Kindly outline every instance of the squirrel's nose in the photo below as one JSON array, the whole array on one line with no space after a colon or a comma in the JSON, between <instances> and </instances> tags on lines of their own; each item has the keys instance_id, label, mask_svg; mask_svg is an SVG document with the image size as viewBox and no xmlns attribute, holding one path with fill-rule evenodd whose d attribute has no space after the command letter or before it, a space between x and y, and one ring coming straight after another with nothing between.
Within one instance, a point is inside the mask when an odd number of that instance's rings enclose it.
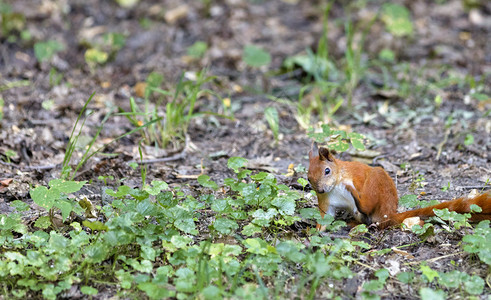
<instances>
[{"instance_id":1,"label":"squirrel's nose","mask_svg":"<svg viewBox=\"0 0 491 300\"><path fill-rule=\"evenodd\" d=\"M326 192L324 188L321 188L319 187L309 179L310 188L314 190L317 193L321 193L321 194Z\"/></svg>"}]
</instances>

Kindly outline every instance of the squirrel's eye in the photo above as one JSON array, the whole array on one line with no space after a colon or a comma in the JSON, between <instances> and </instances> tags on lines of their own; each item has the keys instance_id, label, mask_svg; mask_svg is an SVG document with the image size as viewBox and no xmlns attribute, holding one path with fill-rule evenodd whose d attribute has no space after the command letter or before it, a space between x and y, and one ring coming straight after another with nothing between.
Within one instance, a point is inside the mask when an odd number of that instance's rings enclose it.
<instances>
[{"instance_id":1,"label":"squirrel's eye","mask_svg":"<svg viewBox=\"0 0 491 300\"><path fill-rule=\"evenodd\" d=\"M331 174L329 173L331 172L330 168L326 168L325 171L325 175Z\"/></svg>"}]
</instances>

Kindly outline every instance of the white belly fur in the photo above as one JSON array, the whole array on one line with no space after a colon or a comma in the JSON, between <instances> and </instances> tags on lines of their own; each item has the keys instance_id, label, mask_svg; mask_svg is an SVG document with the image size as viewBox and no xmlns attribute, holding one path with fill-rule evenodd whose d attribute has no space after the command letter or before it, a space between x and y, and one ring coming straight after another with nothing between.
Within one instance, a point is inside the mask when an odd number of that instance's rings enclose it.
<instances>
[{"instance_id":1,"label":"white belly fur","mask_svg":"<svg viewBox=\"0 0 491 300\"><path fill-rule=\"evenodd\" d=\"M334 217L337 209L346 210L355 216L359 215L358 214L358 210L356 206L355 201L351 193L346 189L344 185L339 184L328 194L329 204L328 213Z\"/></svg>"}]
</instances>

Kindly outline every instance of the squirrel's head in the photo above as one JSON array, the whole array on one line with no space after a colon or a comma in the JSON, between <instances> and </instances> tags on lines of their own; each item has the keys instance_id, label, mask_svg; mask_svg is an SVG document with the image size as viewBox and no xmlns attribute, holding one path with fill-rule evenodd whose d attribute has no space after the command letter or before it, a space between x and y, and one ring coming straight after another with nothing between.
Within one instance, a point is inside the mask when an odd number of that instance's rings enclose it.
<instances>
[{"instance_id":1,"label":"squirrel's head","mask_svg":"<svg viewBox=\"0 0 491 300\"><path fill-rule=\"evenodd\" d=\"M318 143L314 142L309 153L309 160L308 179L314 190L318 193L325 193L329 192L336 186L337 180L338 168L336 160L331 152L326 148L322 147L318 148L317 144Z\"/></svg>"}]
</instances>

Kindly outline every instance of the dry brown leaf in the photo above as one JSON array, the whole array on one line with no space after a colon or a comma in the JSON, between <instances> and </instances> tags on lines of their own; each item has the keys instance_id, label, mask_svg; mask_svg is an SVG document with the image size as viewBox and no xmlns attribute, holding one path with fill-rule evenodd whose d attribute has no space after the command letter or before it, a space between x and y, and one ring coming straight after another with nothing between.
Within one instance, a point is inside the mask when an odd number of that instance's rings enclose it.
<instances>
[{"instance_id":1,"label":"dry brown leaf","mask_svg":"<svg viewBox=\"0 0 491 300\"><path fill-rule=\"evenodd\" d=\"M89 41L94 39L95 37L108 31L107 27L105 26L93 26L95 27L86 28L82 28L79 33L79 40L85 40Z\"/></svg>"},{"instance_id":2,"label":"dry brown leaf","mask_svg":"<svg viewBox=\"0 0 491 300\"><path fill-rule=\"evenodd\" d=\"M391 173L397 173L400 169L399 167L395 165L388 161L382 160L381 160L377 162L387 171Z\"/></svg>"},{"instance_id":3,"label":"dry brown leaf","mask_svg":"<svg viewBox=\"0 0 491 300\"><path fill-rule=\"evenodd\" d=\"M97 213L91 201L86 197L81 197L83 198L79 200L79 204L84 210L85 208L85 214L86 218L95 218L97 217Z\"/></svg>"},{"instance_id":4,"label":"dry brown leaf","mask_svg":"<svg viewBox=\"0 0 491 300\"><path fill-rule=\"evenodd\" d=\"M4 187L6 187L10 185L11 182L12 184L13 179L11 178L7 178L9 179L5 179L1 181L0 180L0 184Z\"/></svg>"},{"instance_id":5,"label":"dry brown leaf","mask_svg":"<svg viewBox=\"0 0 491 300\"><path fill-rule=\"evenodd\" d=\"M233 91L236 93L241 93L243 92L243 88L239 85L238 84L234 84L232 87Z\"/></svg>"},{"instance_id":6,"label":"dry brown leaf","mask_svg":"<svg viewBox=\"0 0 491 300\"><path fill-rule=\"evenodd\" d=\"M481 101L478 102L477 106L480 111L484 111L486 108L486 106L491 106L491 98L489 98L489 99Z\"/></svg>"},{"instance_id":7,"label":"dry brown leaf","mask_svg":"<svg viewBox=\"0 0 491 300\"><path fill-rule=\"evenodd\" d=\"M391 90L379 90L375 93L371 95L376 96L377 96L388 99L396 99L400 98L400 96L398 90L393 89Z\"/></svg>"},{"instance_id":8,"label":"dry brown leaf","mask_svg":"<svg viewBox=\"0 0 491 300\"><path fill-rule=\"evenodd\" d=\"M247 164L247 168L249 169L253 169L262 170L272 173L276 173L278 171L276 167L272 167L273 157L271 154L270 156L256 157L258 158L249 159Z\"/></svg>"},{"instance_id":9,"label":"dry brown leaf","mask_svg":"<svg viewBox=\"0 0 491 300\"><path fill-rule=\"evenodd\" d=\"M376 157L381 155L381 152L379 151L367 149L362 151L359 151L353 148L348 150L347 153L355 157L365 158L370 159L372 159Z\"/></svg>"},{"instance_id":10,"label":"dry brown leaf","mask_svg":"<svg viewBox=\"0 0 491 300\"><path fill-rule=\"evenodd\" d=\"M420 152L416 152L418 153L412 153L409 158L409 160L413 160L422 156L423 154Z\"/></svg>"},{"instance_id":11,"label":"dry brown leaf","mask_svg":"<svg viewBox=\"0 0 491 300\"><path fill-rule=\"evenodd\" d=\"M145 94L146 86L147 88L147 83L143 82L137 82L134 87L134 91L137 97L143 98Z\"/></svg>"},{"instance_id":12,"label":"dry brown leaf","mask_svg":"<svg viewBox=\"0 0 491 300\"><path fill-rule=\"evenodd\" d=\"M171 155L172 153L164 149L155 147L156 146L150 146L146 145L141 149L144 155L144 159L151 159L156 158L167 157ZM136 160L140 160L139 153L139 147L134 146L133 153Z\"/></svg>"},{"instance_id":13,"label":"dry brown leaf","mask_svg":"<svg viewBox=\"0 0 491 300\"><path fill-rule=\"evenodd\" d=\"M185 4L177 7L173 9L167 11L164 16L165 21L169 24L174 24L181 19L185 18L188 15L189 11L189 6Z\"/></svg>"},{"instance_id":14,"label":"dry brown leaf","mask_svg":"<svg viewBox=\"0 0 491 300\"><path fill-rule=\"evenodd\" d=\"M403 223L406 227L404 228L410 229L415 225L421 225L422 221L421 221L420 217L413 217L409 218L406 218L403 222Z\"/></svg>"},{"instance_id":15,"label":"dry brown leaf","mask_svg":"<svg viewBox=\"0 0 491 300\"><path fill-rule=\"evenodd\" d=\"M177 177L175 178L182 179L196 179L202 174L186 174L172 173Z\"/></svg>"},{"instance_id":16,"label":"dry brown leaf","mask_svg":"<svg viewBox=\"0 0 491 300\"><path fill-rule=\"evenodd\" d=\"M10 184L10 182L11 184L13 180L14 179L11 178L7 179L0 181L0 192L3 192Z\"/></svg>"},{"instance_id":17,"label":"dry brown leaf","mask_svg":"<svg viewBox=\"0 0 491 300\"><path fill-rule=\"evenodd\" d=\"M52 222L55 226L55 227L59 228L64 226L63 219L61 215L57 214L55 214L51 220Z\"/></svg>"},{"instance_id":18,"label":"dry brown leaf","mask_svg":"<svg viewBox=\"0 0 491 300\"><path fill-rule=\"evenodd\" d=\"M398 254L406 257L412 259L414 258L414 256L406 251L398 249L399 248L394 247L390 248L396 253Z\"/></svg>"},{"instance_id":19,"label":"dry brown leaf","mask_svg":"<svg viewBox=\"0 0 491 300\"><path fill-rule=\"evenodd\" d=\"M111 82L109 81L104 81L100 83L101 87L106 89L111 87Z\"/></svg>"}]
</instances>

